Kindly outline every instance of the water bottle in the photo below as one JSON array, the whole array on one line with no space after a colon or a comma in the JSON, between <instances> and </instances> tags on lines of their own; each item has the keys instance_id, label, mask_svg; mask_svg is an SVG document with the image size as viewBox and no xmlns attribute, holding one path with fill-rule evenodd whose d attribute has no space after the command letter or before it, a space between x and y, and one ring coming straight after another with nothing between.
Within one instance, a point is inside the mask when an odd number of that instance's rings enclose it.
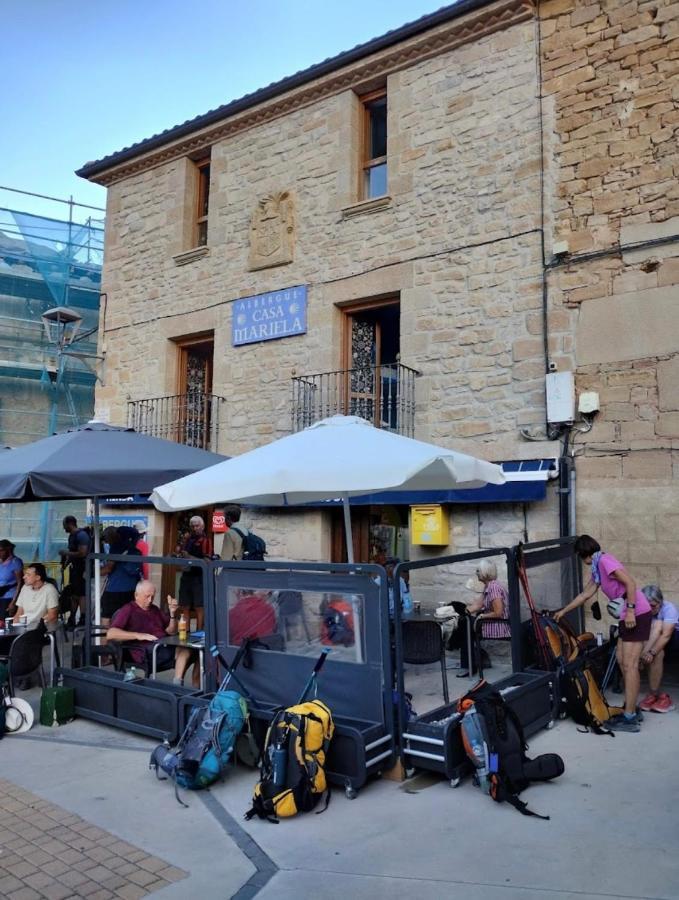
<instances>
[{"instance_id":1,"label":"water bottle","mask_svg":"<svg viewBox=\"0 0 679 900\"><path fill-rule=\"evenodd\" d=\"M273 745L270 750L272 770L272 780L275 787L285 787L287 771L287 747L280 745Z\"/></svg>"},{"instance_id":2,"label":"water bottle","mask_svg":"<svg viewBox=\"0 0 679 900\"><path fill-rule=\"evenodd\" d=\"M179 620L178 627L178 636L180 641L186 641L188 636L188 625L186 617L182 614Z\"/></svg>"}]
</instances>

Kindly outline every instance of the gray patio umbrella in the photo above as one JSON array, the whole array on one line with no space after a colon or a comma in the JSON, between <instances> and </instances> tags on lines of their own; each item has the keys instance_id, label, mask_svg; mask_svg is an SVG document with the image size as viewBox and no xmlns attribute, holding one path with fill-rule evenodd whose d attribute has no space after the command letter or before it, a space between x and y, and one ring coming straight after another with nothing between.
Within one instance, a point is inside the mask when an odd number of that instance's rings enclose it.
<instances>
[{"instance_id":1,"label":"gray patio umbrella","mask_svg":"<svg viewBox=\"0 0 679 900\"><path fill-rule=\"evenodd\" d=\"M0 502L93 498L135 493L149 494L161 481L179 478L224 461L227 457L199 449L144 435L130 429L93 421L84 425L5 452L0 453Z\"/></svg>"},{"instance_id":2,"label":"gray patio umbrella","mask_svg":"<svg viewBox=\"0 0 679 900\"><path fill-rule=\"evenodd\" d=\"M149 494L161 481L177 479L225 461L228 457L138 433L134 429L114 426L102 422L92 421L86 424L14 449L0 453L0 502L14 502L44 500L93 499L95 506L94 550L99 553L98 498L131 494ZM99 622L99 569L95 566L95 621Z\"/></svg>"}]
</instances>

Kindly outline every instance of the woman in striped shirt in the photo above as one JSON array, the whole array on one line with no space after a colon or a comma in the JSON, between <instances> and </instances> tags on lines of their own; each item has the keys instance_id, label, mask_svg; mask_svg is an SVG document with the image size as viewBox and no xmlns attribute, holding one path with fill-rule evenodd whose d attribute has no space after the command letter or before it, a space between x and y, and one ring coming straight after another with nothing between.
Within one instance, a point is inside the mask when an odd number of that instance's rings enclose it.
<instances>
[{"instance_id":1,"label":"woman in striped shirt","mask_svg":"<svg viewBox=\"0 0 679 900\"><path fill-rule=\"evenodd\" d=\"M509 619L508 600L508 592L505 586L497 580L497 566L491 559L482 559L476 571L476 575L484 587L479 597L467 606L467 613L472 616L478 613L477 620L481 620L481 637L493 639L509 638L510 630L508 621L503 621ZM469 677L469 664L466 644L463 644L460 661L462 670L457 677ZM477 660L473 659L473 672L477 667ZM471 653L476 654L474 645Z\"/></svg>"}]
</instances>

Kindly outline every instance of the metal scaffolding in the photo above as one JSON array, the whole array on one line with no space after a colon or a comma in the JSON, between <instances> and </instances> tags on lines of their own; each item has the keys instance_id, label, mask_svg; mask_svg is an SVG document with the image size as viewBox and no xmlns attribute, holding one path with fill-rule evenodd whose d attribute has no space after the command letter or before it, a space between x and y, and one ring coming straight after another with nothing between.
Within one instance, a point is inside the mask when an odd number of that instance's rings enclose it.
<instances>
[{"instance_id":1,"label":"metal scaffolding","mask_svg":"<svg viewBox=\"0 0 679 900\"><path fill-rule=\"evenodd\" d=\"M50 307L69 307L82 318L83 340L78 342L78 350L95 355L98 324L103 250L103 210L78 203L0 186L0 204L6 197L25 206L40 200L42 209L49 203L55 210L54 218L0 205L0 447L17 447L91 419L94 405L95 374L83 361L57 353L47 336L41 317ZM70 512L84 517L84 503L59 504L58 514L50 504L0 504L0 537L11 539L17 546L16 554L27 560L52 558L64 539L60 526L62 516Z\"/></svg>"}]
</instances>

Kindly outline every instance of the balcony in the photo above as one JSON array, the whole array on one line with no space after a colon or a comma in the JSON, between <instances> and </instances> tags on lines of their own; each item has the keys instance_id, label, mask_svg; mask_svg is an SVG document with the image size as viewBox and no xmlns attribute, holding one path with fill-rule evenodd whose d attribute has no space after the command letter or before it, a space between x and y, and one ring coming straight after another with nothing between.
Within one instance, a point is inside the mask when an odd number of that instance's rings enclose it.
<instances>
[{"instance_id":1,"label":"balcony","mask_svg":"<svg viewBox=\"0 0 679 900\"><path fill-rule=\"evenodd\" d=\"M360 416L380 428L392 431L405 436L414 437L415 397L415 380L420 372L400 364L364 367L292 378L292 431L298 431L321 419L337 414Z\"/></svg>"},{"instance_id":2,"label":"balcony","mask_svg":"<svg viewBox=\"0 0 679 900\"><path fill-rule=\"evenodd\" d=\"M128 426L141 433L213 452L219 452L220 408L225 399L215 395L197 391L187 393L128 402Z\"/></svg>"}]
</instances>

